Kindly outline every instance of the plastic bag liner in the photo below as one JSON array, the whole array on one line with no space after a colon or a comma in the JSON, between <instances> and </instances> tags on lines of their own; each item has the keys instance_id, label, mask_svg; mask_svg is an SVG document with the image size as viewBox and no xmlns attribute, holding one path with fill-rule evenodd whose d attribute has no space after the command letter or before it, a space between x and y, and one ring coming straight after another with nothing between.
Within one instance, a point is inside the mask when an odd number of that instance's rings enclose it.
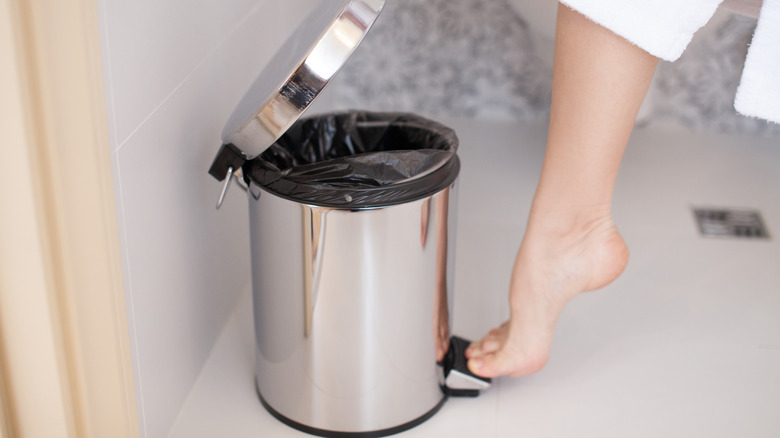
<instances>
[{"instance_id":1,"label":"plastic bag liner","mask_svg":"<svg viewBox=\"0 0 780 438\"><path fill-rule=\"evenodd\" d=\"M457 176L460 166L456 153L458 140L453 130L440 124L412 114L352 112L325 115L300 120L295 124L265 152L244 164L244 175L248 180L279 196L299 202L331 207L357 208L376 207L401 203L430 196L452 183Z\"/></svg>"}]
</instances>

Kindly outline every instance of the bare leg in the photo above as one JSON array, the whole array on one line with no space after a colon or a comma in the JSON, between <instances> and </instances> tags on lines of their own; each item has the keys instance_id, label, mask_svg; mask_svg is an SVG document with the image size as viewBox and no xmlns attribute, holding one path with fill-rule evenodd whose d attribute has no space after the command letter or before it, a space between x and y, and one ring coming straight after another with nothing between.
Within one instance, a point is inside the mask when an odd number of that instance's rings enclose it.
<instances>
[{"instance_id":1,"label":"bare leg","mask_svg":"<svg viewBox=\"0 0 780 438\"><path fill-rule=\"evenodd\" d=\"M511 315L508 321L471 346L467 352L470 369L477 374L488 377L503 375L521 376L538 371L547 361L558 316L570 299L580 292L602 288L619 276L628 261L628 250L611 219L611 199L617 171L637 113L652 78L657 62L656 58L565 6L559 4L554 64L552 106L547 148L541 176L532 206L526 233L516 258L509 293Z\"/></svg>"}]
</instances>

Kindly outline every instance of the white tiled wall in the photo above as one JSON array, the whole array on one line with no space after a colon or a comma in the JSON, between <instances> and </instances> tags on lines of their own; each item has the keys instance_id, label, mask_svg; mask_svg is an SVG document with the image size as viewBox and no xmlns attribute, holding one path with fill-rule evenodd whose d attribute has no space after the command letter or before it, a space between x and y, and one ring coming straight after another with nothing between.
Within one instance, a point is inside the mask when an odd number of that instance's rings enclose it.
<instances>
[{"instance_id":1,"label":"white tiled wall","mask_svg":"<svg viewBox=\"0 0 780 438\"><path fill-rule=\"evenodd\" d=\"M244 195L234 187L219 213L213 208L221 186L206 173L218 148L223 125L248 86L273 53L307 11L312 0L99 0L106 90L112 136L111 141L127 303L139 414L142 436L151 438L166 437L239 295L249 287L248 222Z\"/></svg>"}]
</instances>

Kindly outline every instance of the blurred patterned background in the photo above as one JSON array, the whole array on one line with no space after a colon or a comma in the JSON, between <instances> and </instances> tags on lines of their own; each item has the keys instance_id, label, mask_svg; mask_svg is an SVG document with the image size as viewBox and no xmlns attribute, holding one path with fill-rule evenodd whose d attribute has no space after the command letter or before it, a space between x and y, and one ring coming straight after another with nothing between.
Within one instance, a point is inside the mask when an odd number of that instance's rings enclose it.
<instances>
[{"instance_id":1,"label":"blurred patterned background","mask_svg":"<svg viewBox=\"0 0 780 438\"><path fill-rule=\"evenodd\" d=\"M333 84L333 94L339 107L373 110L400 110L435 116L538 120L546 118L549 112L553 43L550 32L540 32L506 0L390 0L375 27ZM780 136L780 125L738 115L733 108L733 101L756 20L721 11L704 32L699 32L681 58L673 63L661 62L642 115L642 121L672 120L694 128L718 130L724 132L746 132Z\"/></svg>"}]
</instances>

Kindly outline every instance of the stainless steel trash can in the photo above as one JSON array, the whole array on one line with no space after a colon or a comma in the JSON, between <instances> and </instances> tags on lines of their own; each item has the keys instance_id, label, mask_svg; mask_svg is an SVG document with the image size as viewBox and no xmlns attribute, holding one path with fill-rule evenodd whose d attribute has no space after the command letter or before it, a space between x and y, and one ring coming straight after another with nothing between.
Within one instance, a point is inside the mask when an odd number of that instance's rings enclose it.
<instances>
[{"instance_id":1,"label":"stainless steel trash can","mask_svg":"<svg viewBox=\"0 0 780 438\"><path fill-rule=\"evenodd\" d=\"M449 322L455 242L456 180L460 166L456 154L451 160L432 172L414 181L381 187L336 186L333 201L338 201L337 192L353 198L340 204L319 205L303 197L276 193L267 187L258 187L249 201L257 351L257 385L264 403L277 417L321 430L346 432L389 431L410 426L432 415L445 399L441 371L438 365L449 345ZM403 186L426 187L424 193Z\"/></svg>"},{"instance_id":2,"label":"stainless steel trash can","mask_svg":"<svg viewBox=\"0 0 780 438\"><path fill-rule=\"evenodd\" d=\"M282 49L296 47L304 53L281 83L267 71L261 74L226 126L222 147L209 172L225 184L220 201L231 181L236 181L248 192L257 362L256 385L262 403L273 416L298 429L322 436L384 436L413 427L433 415L450 395L474 395L490 382L467 373L462 353L468 342L450 336L455 242L457 178L461 164L456 154L457 138L451 129L415 115L353 112L323 115L294 123L336 71L331 69L329 76L309 65L313 53L322 66L322 57L331 52L343 64L381 10L383 0L326 1ZM356 38L337 50L328 36L333 30ZM326 30L314 39L309 36L313 21ZM360 39L348 32L361 29Z\"/></svg>"}]
</instances>

